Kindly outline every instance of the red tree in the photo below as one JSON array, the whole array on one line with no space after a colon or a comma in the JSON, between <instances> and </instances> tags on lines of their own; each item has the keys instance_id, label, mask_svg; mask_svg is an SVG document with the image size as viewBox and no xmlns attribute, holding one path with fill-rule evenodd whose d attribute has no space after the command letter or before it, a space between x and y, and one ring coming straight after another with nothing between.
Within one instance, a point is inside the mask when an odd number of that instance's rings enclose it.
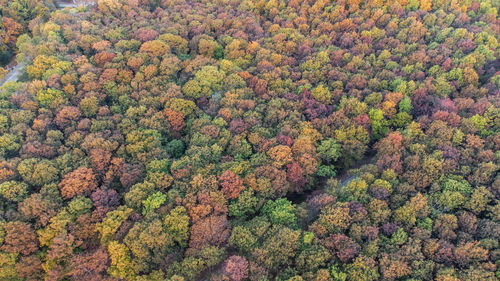
<instances>
[{"instance_id":1,"label":"red tree","mask_svg":"<svg viewBox=\"0 0 500 281\"><path fill-rule=\"evenodd\" d=\"M220 184L222 186L222 190L227 199L234 199L238 197L240 192L244 188L242 180L230 170L227 170L219 176Z\"/></svg>"}]
</instances>

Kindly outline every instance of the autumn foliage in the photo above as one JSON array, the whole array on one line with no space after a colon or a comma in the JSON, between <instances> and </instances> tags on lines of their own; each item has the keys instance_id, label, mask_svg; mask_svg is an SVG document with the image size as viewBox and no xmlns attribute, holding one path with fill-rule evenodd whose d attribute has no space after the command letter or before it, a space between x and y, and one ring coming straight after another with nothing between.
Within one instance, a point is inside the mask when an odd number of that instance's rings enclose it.
<instances>
[{"instance_id":1,"label":"autumn foliage","mask_svg":"<svg viewBox=\"0 0 500 281\"><path fill-rule=\"evenodd\" d=\"M58 9L48 0L0 0L0 64L14 57L23 66L18 80L0 85L0 280L77 280L176 281L207 280L246 281L280 280L284 281L459 280L496 281L500 276L500 94L498 5L492 0L302 1L98 0L86 7Z\"/></svg>"},{"instance_id":2,"label":"autumn foliage","mask_svg":"<svg viewBox=\"0 0 500 281\"><path fill-rule=\"evenodd\" d=\"M84 167L81 167L68 174L60 181L59 186L61 192L61 196L66 199L71 198L77 195L88 195L97 188L97 182L92 170Z\"/></svg>"}]
</instances>

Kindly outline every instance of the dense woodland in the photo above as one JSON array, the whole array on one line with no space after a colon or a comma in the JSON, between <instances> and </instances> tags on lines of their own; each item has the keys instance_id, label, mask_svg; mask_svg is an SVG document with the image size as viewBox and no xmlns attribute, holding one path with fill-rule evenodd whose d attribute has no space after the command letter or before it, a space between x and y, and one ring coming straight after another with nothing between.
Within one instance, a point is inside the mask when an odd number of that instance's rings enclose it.
<instances>
[{"instance_id":1,"label":"dense woodland","mask_svg":"<svg viewBox=\"0 0 500 281\"><path fill-rule=\"evenodd\" d=\"M1 0L0 60L6 65L12 55L27 67L18 82L6 82L0 89L0 280L257 281L362 281L377 280L494 281L500 279L500 22L496 0L186 0L98 0L95 6L56 10L53 1L31 0Z\"/></svg>"},{"instance_id":2,"label":"dense woodland","mask_svg":"<svg viewBox=\"0 0 500 281\"><path fill-rule=\"evenodd\" d=\"M2 67L10 62L13 56L17 51L16 45L17 39L21 34L29 33L33 25L40 24L40 21L46 21L50 14L50 11L55 9L55 4L53 0L0 0L0 79L7 73Z\"/></svg>"}]
</instances>

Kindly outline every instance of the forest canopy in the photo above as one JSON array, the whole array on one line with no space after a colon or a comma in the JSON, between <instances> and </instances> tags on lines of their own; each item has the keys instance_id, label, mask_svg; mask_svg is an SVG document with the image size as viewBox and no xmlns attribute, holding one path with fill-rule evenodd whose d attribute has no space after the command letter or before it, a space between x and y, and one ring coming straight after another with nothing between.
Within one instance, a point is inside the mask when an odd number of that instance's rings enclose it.
<instances>
[{"instance_id":1,"label":"forest canopy","mask_svg":"<svg viewBox=\"0 0 500 281\"><path fill-rule=\"evenodd\" d=\"M94 4L58 9L58 1L26 0L0 0L0 64L4 65L14 58L23 68L20 78L0 85L0 280L251 281L362 281L379 280L491 281L500 280L500 22L496 0L210 0L97 0ZM1 68L0 79L8 72Z\"/></svg>"}]
</instances>

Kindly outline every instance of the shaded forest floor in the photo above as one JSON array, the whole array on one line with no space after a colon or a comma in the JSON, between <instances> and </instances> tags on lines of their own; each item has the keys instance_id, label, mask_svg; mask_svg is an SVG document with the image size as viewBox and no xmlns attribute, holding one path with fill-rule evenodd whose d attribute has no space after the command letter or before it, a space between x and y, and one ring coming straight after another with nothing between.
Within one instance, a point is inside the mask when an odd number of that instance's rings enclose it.
<instances>
[{"instance_id":1,"label":"shaded forest floor","mask_svg":"<svg viewBox=\"0 0 500 281\"><path fill-rule=\"evenodd\" d=\"M341 169L335 178L339 181L339 187L340 189L356 178L358 176L356 172L358 169L365 165L372 163L375 157L375 151L370 150L364 158L356 163L354 166L347 168ZM320 194L325 192L327 182L328 178L319 179L321 180L318 185L319 187L315 189L305 190L301 192L296 192L288 194L286 197L288 200L295 204L299 204L306 201L310 196Z\"/></svg>"}]
</instances>

